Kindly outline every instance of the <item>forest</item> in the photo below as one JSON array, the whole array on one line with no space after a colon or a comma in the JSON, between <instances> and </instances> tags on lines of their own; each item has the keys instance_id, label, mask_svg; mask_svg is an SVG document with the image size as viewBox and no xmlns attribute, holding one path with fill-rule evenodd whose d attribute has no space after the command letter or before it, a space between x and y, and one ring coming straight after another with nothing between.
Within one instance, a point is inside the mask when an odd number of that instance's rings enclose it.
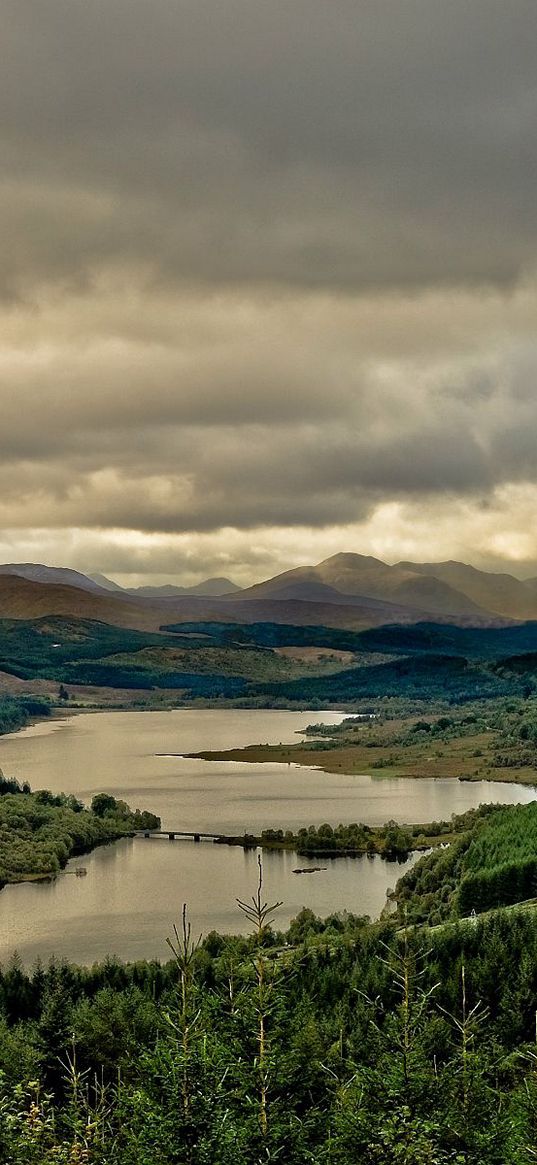
<instances>
[{"instance_id":1,"label":"forest","mask_svg":"<svg viewBox=\"0 0 537 1165\"><path fill-rule=\"evenodd\" d=\"M445 834L446 845L425 854L399 882L381 921L336 912L322 920L303 908L285 933L278 930L278 904L265 901L260 859L258 883L237 909L237 936L193 934L185 906L169 936L170 961L124 964L111 960L87 968L56 962L24 969L16 955L0 969L0 1163L6 1165L221 1165L277 1163L327 1165L528 1165L537 1158L537 902L536 895L537 803L522 806L487 806L430 826L402 827L390 822L382 835L386 850L416 842L419 827L424 844ZM88 811L75 798L37 791L3 776L0 781L1 880L17 879L30 864L36 875L56 873L70 854L158 822L106 794L96 794ZM323 826L298 831L305 852L368 841L365 828ZM433 717L417 727L425 736L452 732L448 717ZM532 737L531 716L514 720L523 742ZM271 830L264 841L279 843L279 830Z\"/></svg>"},{"instance_id":2,"label":"forest","mask_svg":"<svg viewBox=\"0 0 537 1165\"><path fill-rule=\"evenodd\" d=\"M0 695L0 734L12 732L24 727L34 718L47 718L51 712L50 700L27 694L14 698L7 695Z\"/></svg>"},{"instance_id":3,"label":"forest","mask_svg":"<svg viewBox=\"0 0 537 1165\"><path fill-rule=\"evenodd\" d=\"M412 922L425 921L435 924L454 918L458 918L537 898L537 801L529 804L497 808L489 805L487 813L477 818L471 829L457 839L447 848L434 851L420 860L398 883L396 894L400 916Z\"/></svg>"},{"instance_id":4,"label":"forest","mask_svg":"<svg viewBox=\"0 0 537 1165\"><path fill-rule=\"evenodd\" d=\"M336 914L322 921L304 909L284 935L277 930L277 911L264 901L262 886L237 908L249 919L250 935L236 938L209 934L202 943L191 933L186 910L170 937L170 962L123 965L111 961L85 969L57 963L25 973L15 957L0 973L0 1160L11 1165L228 1165L273 1162L318 1165L530 1165L537 1152L537 1046L535 1042L535 1007L537 999L537 914L499 911L472 922L454 923L433 931Z\"/></svg>"},{"instance_id":5,"label":"forest","mask_svg":"<svg viewBox=\"0 0 537 1165\"><path fill-rule=\"evenodd\" d=\"M278 903L265 902L262 881L237 908L237 936L196 936L179 901L177 928L170 933L170 962L123 964L110 960L87 969L58 962L24 969L16 955L0 971L0 1164L7 1165L295 1165L529 1165L537 1160L537 808L485 806L447 822L402 826L392 821L372 834L364 825L306 825L290 838L275 825L260 838L263 845L291 844L307 856L377 849L390 859L435 844L399 881L381 921L336 912L323 920L303 909L284 933L278 927ZM24 628L12 628L7 664L34 679L47 674L68 690L73 676L177 686L177 699L225 699L233 689L244 700L288 705L288 693L305 694L319 707L329 691L354 713L340 725L313 724L300 743L269 750L272 759L353 770L534 781L537 764L537 702L532 675L531 634L520 629L398 628L359 633L300 628L303 646L352 653L353 667L322 659L323 675L289 674L304 663L276 655L281 648L296 646L294 629L219 627L210 648L200 626L162 644L137 633L49 621L26 653ZM76 798L37 791L3 776L0 780L0 882L56 875L71 856L142 828L157 826L159 820L101 793L86 810ZM51 712L55 699L5 695L0 701L0 731L11 731ZM180 685L187 672L165 671L187 651L191 668L186 698ZM264 681L251 677L263 652ZM278 684L266 679L271 668L281 669ZM217 675L209 669L216 658L223 670Z\"/></svg>"}]
</instances>

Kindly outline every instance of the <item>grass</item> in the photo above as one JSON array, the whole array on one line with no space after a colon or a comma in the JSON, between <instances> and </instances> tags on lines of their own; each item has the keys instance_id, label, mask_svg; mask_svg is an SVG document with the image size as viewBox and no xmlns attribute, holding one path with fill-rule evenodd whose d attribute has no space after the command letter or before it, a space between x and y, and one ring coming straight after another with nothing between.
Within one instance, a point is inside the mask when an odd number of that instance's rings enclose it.
<instances>
[{"instance_id":1,"label":"grass","mask_svg":"<svg viewBox=\"0 0 537 1165\"><path fill-rule=\"evenodd\" d=\"M314 767L328 773L363 774L382 777L435 778L504 781L533 785L537 783L537 772L532 764L524 763L503 767L497 766L497 754L502 727L485 730L479 724L474 731L452 729L443 737L433 738L418 732L413 740L416 716L401 719L346 729L344 725L331 736L319 740L313 739L291 745L257 745L222 751L205 751L191 755L201 759L253 763L280 763Z\"/></svg>"}]
</instances>

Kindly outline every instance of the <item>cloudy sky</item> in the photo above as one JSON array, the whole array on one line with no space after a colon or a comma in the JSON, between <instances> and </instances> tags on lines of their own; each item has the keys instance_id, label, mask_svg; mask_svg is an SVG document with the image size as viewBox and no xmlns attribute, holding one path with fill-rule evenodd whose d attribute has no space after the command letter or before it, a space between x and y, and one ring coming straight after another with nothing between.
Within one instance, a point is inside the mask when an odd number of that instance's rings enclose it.
<instances>
[{"instance_id":1,"label":"cloudy sky","mask_svg":"<svg viewBox=\"0 0 537 1165\"><path fill-rule=\"evenodd\" d=\"M520 574L537 573L537 6L531 0L184 0L4 0L0 52L1 215L0 282L0 561L39 561L105 572L126 583L196 580L225 573L243 584L344 549L396 559L456 557Z\"/></svg>"}]
</instances>

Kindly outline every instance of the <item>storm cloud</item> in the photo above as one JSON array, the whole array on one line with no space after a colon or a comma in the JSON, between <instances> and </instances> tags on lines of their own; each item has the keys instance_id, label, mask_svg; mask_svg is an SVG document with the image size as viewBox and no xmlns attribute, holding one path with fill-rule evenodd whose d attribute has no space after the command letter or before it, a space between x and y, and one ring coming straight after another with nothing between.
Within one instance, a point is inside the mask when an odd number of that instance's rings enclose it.
<instances>
[{"instance_id":1,"label":"storm cloud","mask_svg":"<svg viewBox=\"0 0 537 1165\"><path fill-rule=\"evenodd\" d=\"M207 573L232 573L242 582L343 548L407 558L451 555L531 571L537 562L537 541L528 518L537 487L536 319L537 315L537 10L533 1L475 0L333 0L91 0L6 0L0 54L1 149L0 210L4 227L0 263L0 493L1 557L53 561L138 579L191 581Z\"/></svg>"}]
</instances>

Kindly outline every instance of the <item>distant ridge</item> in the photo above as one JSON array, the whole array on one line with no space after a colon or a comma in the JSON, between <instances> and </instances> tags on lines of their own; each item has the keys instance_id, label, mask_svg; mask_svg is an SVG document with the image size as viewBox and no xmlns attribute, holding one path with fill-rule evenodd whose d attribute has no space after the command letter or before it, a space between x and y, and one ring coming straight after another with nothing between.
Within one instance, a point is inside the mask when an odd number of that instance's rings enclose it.
<instances>
[{"instance_id":1,"label":"distant ridge","mask_svg":"<svg viewBox=\"0 0 537 1165\"><path fill-rule=\"evenodd\" d=\"M210 578L190 587L168 584L157 586L143 586L131 588L124 588L101 573L93 573L87 577L104 589L128 594L141 597L151 597L158 598L175 597L185 595L197 595L215 597L238 592L242 589L239 586L225 577L218 577Z\"/></svg>"},{"instance_id":2,"label":"distant ridge","mask_svg":"<svg viewBox=\"0 0 537 1165\"><path fill-rule=\"evenodd\" d=\"M186 595L195 595L211 597L220 597L224 595L241 592L241 588L230 580L224 577L213 577L189 587L171 585L153 586L145 586L134 588L128 588L128 593L134 595L159 598L174 597Z\"/></svg>"},{"instance_id":3,"label":"distant ridge","mask_svg":"<svg viewBox=\"0 0 537 1165\"><path fill-rule=\"evenodd\" d=\"M40 583L72 586L95 593L101 593L105 591L136 596L162 598L186 595L195 595L215 597L238 592L242 589L229 579L222 577L210 578L190 587L168 585L131 588L124 588L100 572L87 575L74 569L62 567L51 567L43 564L25 563L0 564L0 574L16 576Z\"/></svg>"},{"instance_id":4,"label":"distant ridge","mask_svg":"<svg viewBox=\"0 0 537 1165\"><path fill-rule=\"evenodd\" d=\"M86 576L89 580L95 583L101 588L106 590L122 592L125 589L117 583L110 579L102 573L96 572L98 573L92 573Z\"/></svg>"},{"instance_id":5,"label":"distant ridge","mask_svg":"<svg viewBox=\"0 0 537 1165\"><path fill-rule=\"evenodd\" d=\"M242 592L242 599L287 597L302 598L313 597L323 587L325 601L341 601L341 595L381 599L401 606L446 616L483 618L491 612L441 578L428 577L403 565L391 566L373 557L341 552L315 566L295 568Z\"/></svg>"},{"instance_id":6,"label":"distant ridge","mask_svg":"<svg viewBox=\"0 0 537 1165\"><path fill-rule=\"evenodd\" d=\"M226 578L209 579L193 587L166 586L124 589L101 574L86 575L67 568L28 563L0 565L0 617L32 618L46 613L89 618L151 631L181 621L210 621L248 623L259 621L333 626L358 630L390 623L407 624L431 621L469 627L500 626L510 622L537 620L537 580L521 581L510 575L482 571L460 562L386 564L378 558L348 552L334 555L317 564L292 569L243 590Z\"/></svg>"},{"instance_id":7,"label":"distant ridge","mask_svg":"<svg viewBox=\"0 0 537 1165\"><path fill-rule=\"evenodd\" d=\"M107 583L106 588L95 579L73 569L62 567L52 567L41 564L27 563L0 564L0 574L20 577L37 583L65 585L93 592L100 593L105 589L115 589L115 585L108 580L104 580L104 576L97 576Z\"/></svg>"},{"instance_id":8,"label":"distant ridge","mask_svg":"<svg viewBox=\"0 0 537 1165\"><path fill-rule=\"evenodd\" d=\"M506 573L492 573L481 571L472 566L456 561L447 561L436 563L424 563L404 562L397 564L401 568L442 581L475 602L482 608L516 619L530 619L536 617L537 607L537 588L534 580L521 581Z\"/></svg>"}]
</instances>

